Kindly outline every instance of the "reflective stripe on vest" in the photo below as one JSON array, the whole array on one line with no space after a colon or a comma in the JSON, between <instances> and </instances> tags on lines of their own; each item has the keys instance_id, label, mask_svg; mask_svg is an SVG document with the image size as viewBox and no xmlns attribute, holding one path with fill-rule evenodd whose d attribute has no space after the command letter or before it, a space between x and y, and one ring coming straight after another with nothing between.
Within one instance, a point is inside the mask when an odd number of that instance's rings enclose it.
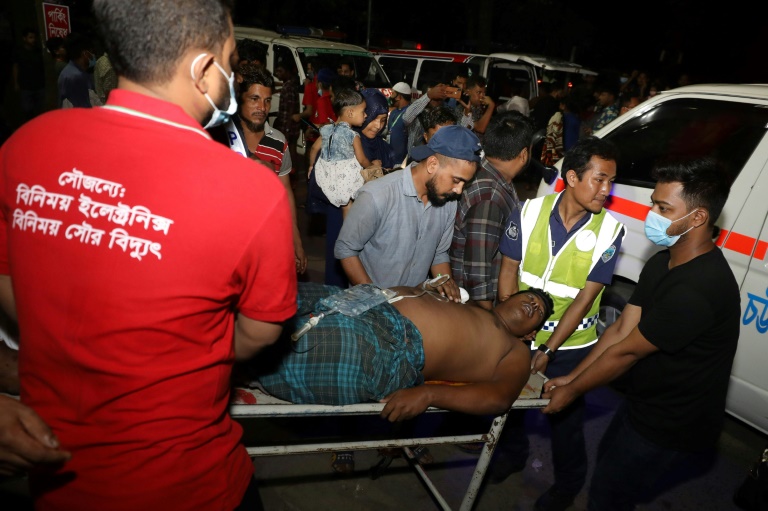
<instances>
[{"instance_id":1,"label":"reflective stripe on vest","mask_svg":"<svg viewBox=\"0 0 768 511\"><path fill-rule=\"evenodd\" d=\"M582 330L586 330L592 326L597 324L599 315L595 313L595 315L582 319L581 323L576 327L575 331ZM559 321L547 321L542 325L541 330L548 331L554 331L555 327L559 324Z\"/></svg>"}]
</instances>

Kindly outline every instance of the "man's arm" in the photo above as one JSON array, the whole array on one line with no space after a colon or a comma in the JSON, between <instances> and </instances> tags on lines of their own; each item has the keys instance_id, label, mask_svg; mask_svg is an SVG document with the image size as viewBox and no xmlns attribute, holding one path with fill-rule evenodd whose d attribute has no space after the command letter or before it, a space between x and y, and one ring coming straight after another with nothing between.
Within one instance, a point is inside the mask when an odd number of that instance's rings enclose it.
<instances>
[{"instance_id":1,"label":"man's arm","mask_svg":"<svg viewBox=\"0 0 768 511\"><path fill-rule=\"evenodd\" d=\"M403 115L403 120L406 126L411 125L421 112L423 112L431 100L440 99L445 99L445 84L438 84L428 89L426 94L425 94L411 104L406 110Z\"/></svg>"},{"instance_id":2,"label":"man's arm","mask_svg":"<svg viewBox=\"0 0 768 511\"><path fill-rule=\"evenodd\" d=\"M69 452L61 450L57 439L48 426L33 410L11 397L0 395L0 476L16 475L28 470L39 464L63 463L72 456ZM10 275L0 275L0 307L16 322L16 310ZM17 371L17 365L12 363L4 372Z\"/></svg>"},{"instance_id":3,"label":"man's arm","mask_svg":"<svg viewBox=\"0 0 768 511\"><path fill-rule=\"evenodd\" d=\"M308 163L309 161L309 172L312 172L317 156L320 151L322 147L322 136L318 136L318 137L315 141L310 149L309 158Z\"/></svg>"},{"instance_id":4,"label":"man's arm","mask_svg":"<svg viewBox=\"0 0 768 511\"><path fill-rule=\"evenodd\" d=\"M491 119L494 113L495 107L495 102L488 96L484 96L483 102L485 106L485 110L483 114L474 124L473 130L477 133L484 134Z\"/></svg>"},{"instance_id":5,"label":"man's arm","mask_svg":"<svg viewBox=\"0 0 768 511\"><path fill-rule=\"evenodd\" d=\"M421 96L421 97L410 104L403 114L403 121L407 127L414 122L413 121L417 119L418 115L425 109L428 104L430 100L429 93L429 89L427 93Z\"/></svg>"},{"instance_id":6,"label":"man's arm","mask_svg":"<svg viewBox=\"0 0 768 511\"><path fill-rule=\"evenodd\" d=\"M501 302L505 301L519 290L518 273L520 262L503 255L501 264L498 282L498 301Z\"/></svg>"},{"instance_id":7,"label":"man's arm","mask_svg":"<svg viewBox=\"0 0 768 511\"><path fill-rule=\"evenodd\" d=\"M18 351L9 347L0 339L0 393L7 393L15 395L19 395L18 356ZM9 275L0 275L0 306L2 309L0 325L16 330L16 310L11 278Z\"/></svg>"},{"instance_id":8,"label":"man's arm","mask_svg":"<svg viewBox=\"0 0 768 511\"><path fill-rule=\"evenodd\" d=\"M466 215L464 229L465 241L462 265L463 269L463 282L471 298L480 306L490 311L493 306L494 297L493 281L495 277L493 259L499 247L500 238L504 229L504 223L506 219L501 208L488 199L469 208Z\"/></svg>"},{"instance_id":9,"label":"man's arm","mask_svg":"<svg viewBox=\"0 0 768 511\"><path fill-rule=\"evenodd\" d=\"M571 336L586 314L589 310L597 296L604 287L602 283L587 281L585 287L581 289L572 303L566 310L556 326L554 331L547 341L546 346L554 352ZM549 356L540 351L536 351L531 362L531 372L534 373L538 371L545 372L547 366L549 361Z\"/></svg>"},{"instance_id":10,"label":"man's arm","mask_svg":"<svg viewBox=\"0 0 768 511\"><path fill-rule=\"evenodd\" d=\"M481 415L497 415L507 411L518 397L529 378L529 349L521 342L512 343L512 349L500 362L490 380L485 382L456 385L425 384L411 388L398 390L381 401L387 403L381 413L381 417L392 422L410 419L422 413L430 406L465 413Z\"/></svg>"},{"instance_id":11,"label":"man's arm","mask_svg":"<svg viewBox=\"0 0 768 511\"><path fill-rule=\"evenodd\" d=\"M435 252L430 269L431 276L446 275L451 276L452 272L451 273L449 250L451 246L453 237L455 215L451 215L446 222ZM443 285L436 288L441 294L458 303L461 300L458 286L453 279L449 279Z\"/></svg>"},{"instance_id":12,"label":"man's arm","mask_svg":"<svg viewBox=\"0 0 768 511\"><path fill-rule=\"evenodd\" d=\"M455 302L459 303L462 300L458 286L453 278L449 278L445 283L435 288L437 292ZM430 271L432 277L437 277L441 275L451 275L450 262L444 262L431 266Z\"/></svg>"},{"instance_id":13,"label":"man's arm","mask_svg":"<svg viewBox=\"0 0 768 511\"><path fill-rule=\"evenodd\" d=\"M9 347L5 342L0 341L0 393L5 393L18 396L20 392L20 382L18 372L18 350Z\"/></svg>"},{"instance_id":14,"label":"man's arm","mask_svg":"<svg viewBox=\"0 0 768 511\"><path fill-rule=\"evenodd\" d=\"M555 413L563 409L577 397L597 387L608 383L629 370L638 361L656 352L658 348L645 338L636 325L625 338L605 348L590 365L585 367L570 383L562 386L548 386L548 392L545 396L550 398L550 402L542 413Z\"/></svg>"},{"instance_id":15,"label":"man's arm","mask_svg":"<svg viewBox=\"0 0 768 511\"><path fill-rule=\"evenodd\" d=\"M458 118L458 125L465 127L471 130L473 128L474 124L472 117L471 109L468 104L457 98L457 105L455 111Z\"/></svg>"},{"instance_id":16,"label":"man's arm","mask_svg":"<svg viewBox=\"0 0 768 511\"><path fill-rule=\"evenodd\" d=\"M274 343L278 338L282 331L282 325L278 324L254 320L247 317L241 314L238 314L235 325L235 355L236 361L244 361L249 359L264 348Z\"/></svg>"},{"instance_id":17,"label":"man's arm","mask_svg":"<svg viewBox=\"0 0 768 511\"><path fill-rule=\"evenodd\" d=\"M30 408L13 398L0 395L0 476L18 475L40 464L57 464L65 462L71 458L71 454L61 449L58 440L45 422Z\"/></svg>"},{"instance_id":18,"label":"man's arm","mask_svg":"<svg viewBox=\"0 0 768 511\"><path fill-rule=\"evenodd\" d=\"M359 256L365 246L375 233L378 228L379 220L379 215L375 201L371 193L361 191L358 195L345 217L341 230L334 246L334 256L341 261L342 266L351 284L372 283L370 276L360 260Z\"/></svg>"},{"instance_id":19,"label":"man's arm","mask_svg":"<svg viewBox=\"0 0 768 511\"><path fill-rule=\"evenodd\" d=\"M547 383L553 382L554 385L564 385L571 381L593 363L605 350L626 338L639 323L642 309L635 305L627 304L616 322L609 326L606 330L600 337L590 352L570 374L562 377L560 377L568 380L557 383L550 379Z\"/></svg>"},{"instance_id":20,"label":"man's arm","mask_svg":"<svg viewBox=\"0 0 768 511\"><path fill-rule=\"evenodd\" d=\"M290 179L290 174L286 174L284 175L280 175L279 178L285 189L287 194L291 212L294 249L296 261L296 268L298 273L302 274L305 272L307 264L307 257L303 247L300 232L298 227L296 210L295 197Z\"/></svg>"},{"instance_id":21,"label":"man's arm","mask_svg":"<svg viewBox=\"0 0 768 511\"><path fill-rule=\"evenodd\" d=\"M0 306L13 321L17 322L15 299L12 286L12 281L10 275L0 275Z\"/></svg>"},{"instance_id":22,"label":"man's arm","mask_svg":"<svg viewBox=\"0 0 768 511\"><path fill-rule=\"evenodd\" d=\"M356 285L366 283L372 283L372 280L368 274L358 256L352 256L340 260L342 266L349 280L351 285Z\"/></svg>"}]
</instances>

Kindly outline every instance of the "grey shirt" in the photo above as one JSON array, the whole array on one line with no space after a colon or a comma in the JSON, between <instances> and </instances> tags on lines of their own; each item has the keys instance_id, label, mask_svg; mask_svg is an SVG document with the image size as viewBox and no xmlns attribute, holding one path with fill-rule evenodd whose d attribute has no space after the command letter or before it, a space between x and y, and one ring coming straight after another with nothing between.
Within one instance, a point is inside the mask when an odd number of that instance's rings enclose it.
<instances>
[{"instance_id":1,"label":"grey shirt","mask_svg":"<svg viewBox=\"0 0 768 511\"><path fill-rule=\"evenodd\" d=\"M362 186L344 222L335 245L334 256L340 260L357 255L374 284L383 287L420 285L428 276L431 266L449 261L448 251L451 245L457 202L449 202L438 208L428 202L425 206L417 194L410 166L369 182Z\"/></svg>"}]
</instances>

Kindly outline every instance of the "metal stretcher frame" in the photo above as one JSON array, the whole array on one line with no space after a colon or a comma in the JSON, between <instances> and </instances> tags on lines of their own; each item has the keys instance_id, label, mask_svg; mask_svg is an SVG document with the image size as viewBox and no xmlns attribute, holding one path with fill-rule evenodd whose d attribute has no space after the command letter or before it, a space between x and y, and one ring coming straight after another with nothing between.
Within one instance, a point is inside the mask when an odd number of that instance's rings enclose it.
<instances>
[{"instance_id":1,"label":"metal stretcher frame","mask_svg":"<svg viewBox=\"0 0 768 511\"><path fill-rule=\"evenodd\" d=\"M498 440L507 420L508 411L494 418L489 431L477 434L353 441L331 441L316 443L302 443L282 445L246 446L249 456L264 456L332 452L340 450L367 450L387 448L402 448L414 468L440 507L447 511L452 509L435 486L421 465L416 462L411 447L418 445L455 444L480 442L484 445L459 510L470 511L473 506ZM339 406L303 404L296 404L281 400L258 389L237 387L233 391L233 397L229 413L236 419L288 417L351 416L356 415L378 415L385 405L381 403L367 403ZM539 398L544 379L536 375L532 375L523 393L510 409L544 408L549 400ZM449 411L437 408L429 408L426 413L444 413Z\"/></svg>"}]
</instances>

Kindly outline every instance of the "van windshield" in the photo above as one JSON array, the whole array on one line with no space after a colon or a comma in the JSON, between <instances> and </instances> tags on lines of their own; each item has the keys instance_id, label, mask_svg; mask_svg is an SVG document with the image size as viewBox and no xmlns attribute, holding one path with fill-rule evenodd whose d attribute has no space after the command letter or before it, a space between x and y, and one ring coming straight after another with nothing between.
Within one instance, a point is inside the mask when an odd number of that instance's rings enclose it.
<instances>
[{"instance_id":1,"label":"van windshield","mask_svg":"<svg viewBox=\"0 0 768 511\"><path fill-rule=\"evenodd\" d=\"M302 68L306 70L308 61L314 61L313 66L316 70L325 67L337 71L343 61L350 62L354 65L355 79L363 83L365 87L376 88L388 88L392 85L371 52L322 48L298 48L298 53Z\"/></svg>"}]
</instances>

